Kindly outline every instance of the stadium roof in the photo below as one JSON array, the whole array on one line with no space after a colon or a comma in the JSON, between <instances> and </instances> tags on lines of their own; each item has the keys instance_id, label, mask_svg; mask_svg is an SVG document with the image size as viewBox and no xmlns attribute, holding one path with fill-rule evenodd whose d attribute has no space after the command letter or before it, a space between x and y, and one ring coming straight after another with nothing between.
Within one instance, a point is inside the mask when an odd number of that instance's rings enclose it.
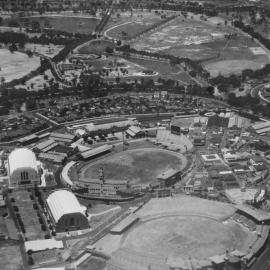
<instances>
[{"instance_id":1,"label":"stadium roof","mask_svg":"<svg viewBox=\"0 0 270 270\"><path fill-rule=\"evenodd\" d=\"M34 153L30 150L26 148L17 148L11 152L8 159L9 161L9 171L11 175L15 170L16 170L20 168L31 168L38 172L36 157Z\"/></svg>"},{"instance_id":2,"label":"stadium roof","mask_svg":"<svg viewBox=\"0 0 270 270\"><path fill-rule=\"evenodd\" d=\"M176 175L176 174L180 172L180 170L178 170L170 168L169 170L168 168L168 170L164 172L159 175L158 176L157 178L161 180L166 180Z\"/></svg>"},{"instance_id":3,"label":"stadium roof","mask_svg":"<svg viewBox=\"0 0 270 270\"><path fill-rule=\"evenodd\" d=\"M74 161L70 161L70 162L66 164L62 171L61 176L61 180L66 182L68 185L73 186L73 183L70 178L68 173L71 167L75 165L77 163Z\"/></svg>"},{"instance_id":4,"label":"stadium roof","mask_svg":"<svg viewBox=\"0 0 270 270\"><path fill-rule=\"evenodd\" d=\"M55 221L56 222L64 215L72 213L82 213L84 216L85 207L81 206L76 197L72 192L65 190L57 190L52 193L51 193L47 199L47 203L50 209L52 214Z\"/></svg>"},{"instance_id":5,"label":"stadium roof","mask_svg":"<svg viewBox=\"0 0 270 270\"><path fill-rule=\"evenodd\" d=\"M257 220L261 222L261 221L265 221L270 220L270 214L263 212L259 211L258 209L254 210L248 207L241 205L236 205L235 208L244 212L253 217Z\"/></svg>"},{"instance_id":6,"label":"stadium roof","mask_svg":"<svg viewBox=\"0 0 270 270\"><path fill-rule=\"evenodd\" d=\"M130 226L139 220L138 216L136 215L131 215L127 217L118 224L111 229L110 232L115 233L121 233Z\"/></svg>"},{"instance_id":7,"label":"stadium roof","mask_svg":"<svg viewBox=\"0 0 270 270\"><path fill-rule=\"evenodd\" d=\"M107 151L110 151L112 148L112 146L110 145L105 144L105 145L92 149L86 151L79 154L83 157L82 158L86 159L92 157L93 157Z\"/></svg>"}]
</instances>

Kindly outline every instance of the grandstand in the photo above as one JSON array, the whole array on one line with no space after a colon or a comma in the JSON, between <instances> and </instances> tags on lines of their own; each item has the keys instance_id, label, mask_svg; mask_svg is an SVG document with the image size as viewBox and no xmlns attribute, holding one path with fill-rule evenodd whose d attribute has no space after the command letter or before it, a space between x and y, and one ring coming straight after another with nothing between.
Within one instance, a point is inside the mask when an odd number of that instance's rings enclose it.
<instances>
[{"instance_id":1,"label":"grandstand","mask_svg":"<svg viewBox=\"0 0 270 270\"><path fill-rule=\"evenodd\" d=\"M113 234L121 234L133 225L138 221L139 221L139 218L135 215L137 214L132 214L123 220L118 224L111 229L110 232Z\"/></svg>"}]
</instances>

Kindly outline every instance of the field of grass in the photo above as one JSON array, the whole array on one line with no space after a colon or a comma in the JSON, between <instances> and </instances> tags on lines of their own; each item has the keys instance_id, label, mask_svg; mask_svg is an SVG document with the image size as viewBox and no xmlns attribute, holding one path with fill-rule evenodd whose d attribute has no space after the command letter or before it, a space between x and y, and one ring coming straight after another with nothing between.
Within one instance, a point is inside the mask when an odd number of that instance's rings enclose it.
<instances>
[{"instance_id":1,"label":"field of grass","mask_svg":"<svg viewBox=\"0 0 270 270\"><path fill-rule=\"evenodd\" d=\"M183 258L188 258L188 256L197 259L204 259L217 254L224 254L227 249L236 248L241 248L247 239L249 233L244 231L239 224L237 224L231 221L226 224L207 218L195 216L177 216L175 217L164 217L152 220L139 224L130 230L124 237L122 246L134 251L146 254L151 254L161 258L165 258L168 256L179 256Z\"/></svg>"},{"instance_id":2,"label":"field of grass","mask_svg":"<svg viewBox=\"0 0 270 270\"><path fill-rule=\"evenodd\" d=\"M133 11L132 16L130 12L123 12L115 13L111 18L105 28L105 35L118 39L122 39L123 38L128 40L132 38L143 31L149 29L153 25L163 20L160 15L165 15L168 17L175 13L174 12L168 11L163 11L162 14L158 14L153 11L150 12L146 11ZM122 35L122 32L124 32L128 35ZM117 16L118 13L121 16Z\"/></svg>"},{"instance_id":3,"label":"field of grass","mask_svg":"<svg viewBox=\"0 0 270 270\"><path fill-rule=\"evenodd\" d=\"M76 49L76 52L80 54L100 54L104 53L106 48L109 47L114 48L115 46L113 42L106 40L93 40L88 43L81 46Z\"/></svg>"},{"instance_id":4,"label":"field of grass","mask_svg":"<svg viewBox=\"0 0 270 270\"><path fill-rule=\"evenodd\" d=\"M158 72L158 77L164 78L167 79L171 79L186 83L190 83L191 79L183 70L176 66L172 66L168 63L156 61L140 59L132 58L129 60L144 67L147 69L153 70L157 72Z\"/></svg>"},{"instance_id":5,"label":"field of grass","mask_svg":"<svg viewBox=\"0 0 270 270\"><path fill-rule=\"evenodd\" d=\"M26 27L27 26L31 26L33 21L34 22L38 22L40 25L41 29L51 27L56 30L63 31L71 33L75 33L88 34L92 33L96 26L99 22L99 19L95 18L91 18L75 16L51 15L53 16L34 16L25 18L25 17L20 19L21 25Z\"/></svg>"},{"instance_id":6,"label":"field of grass","mask_svg":"<svg viewBox=\"0 0 270 270\"><path fill-rule=\"evenodd\" d=\"M109 158L105 158L89 164L83 168L80 173L80 177L82 177L89 180L98 178L98 170L102 167L104 171L105 180L129 180L133 184L148 184L157 180L157 176L167 170L171 168L176 169L182 169L186 166L187 162L186 158L182 155L177 153L171 152L164 150L152 148L146 148L140 149L129 150L115 154Z\"/></svg>"},{"instance_id":7,"label":"field of grass","mask_svg":"<svg viewBox=\"0 0 270 270\"><path fill-rule=\"evenodd\" d=\"M141 39L131 43L131 46L138 50L144 50L148 51L174 55L180 57L186 57L193 60L200 61L204 64L206 69L210 72L212 76L217 76L219 73L226 76L235 73L239 73L243 70L248 68L253 69L259 69L269 62L267 53L263 51L255 41L237 31L237 36L229 40L225 38L225 35L234 32L231 27L225 26L223 18L212 18L207 21L201 20L195 15L186 19L180 17L161 29L148 35Z\"/></svg>"},{"instance_id":8,"label":"field of grass","mask_svg":"<svg viewBox=\"0 0 270 270\"><path fill-rule=\"evenodd\" d=\"M218 27L214 24L210 22L206 22L199 19L186 19L183 17L179 17L168 25L158 30L131 44L135 49L140 50L147 50L153 52L162 52L172 54L176 56L185 57L192 56L193 59L199 59L206 58L213 55L210 49L202 52L201 44L218 40L223 39L224 35L228 32L228 29Z\"/></svg>"},{"instance_id":9,"label":"field of grass","mask_svg":"<svg viewBox=\"0 0 270 270\"><path fill-rule=\"evenodd\" d=\"M34 70L38 67L39 67L40 63L39 57L34 56L30 58L26 54L19 52L17 52L11 53L8 49L0 48L0 79L3 78L5 79L5 82L20 78Z\"/></svg>"}]
</instances>

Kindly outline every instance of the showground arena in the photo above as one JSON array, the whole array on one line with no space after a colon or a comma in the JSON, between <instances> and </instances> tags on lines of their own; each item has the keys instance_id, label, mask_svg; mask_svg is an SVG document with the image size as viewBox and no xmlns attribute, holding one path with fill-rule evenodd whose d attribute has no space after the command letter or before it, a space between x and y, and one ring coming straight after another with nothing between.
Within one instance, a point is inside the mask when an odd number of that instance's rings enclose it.
<instances>
[{"instance_id":1,"label":"showground arena","mask_svg":"<svg viewBox=\"0 0 270 270\"><path fill-rule=\"evenodd\" d=\"M269 228L263 224L269 222L269 216L263 216L254 211L228 204L181 195L181 196L157 199L153 199L143 206L140 210L123 220L110 231L112 232L96 243L96 249L111 257L107 265L108 270L128 269L132 270L151 269L216 269L228 262L237 267L242 263L250 266L263 250L269 233Z\"/></svg>"},{"instance_id":2,"label":"showground arena","mask_svg":"<svg viewBox=\"0 0 270 270\"><path fill-rule=\"evenodd\" d=\"M96 161L91 161L79 170L79 179L83 179L90 182L98 179L98 172L101 167L104 172L105 181L110 181L114 180L121 181L128 181L132 185L137 185L146 186L157 181L157 176L171 169L178 170L184 170L187 165L187 158L182 154L164 149L154 148L140 148L136 149L132 149L113 154L105 157Z\"/></svg>"}]
</instances>

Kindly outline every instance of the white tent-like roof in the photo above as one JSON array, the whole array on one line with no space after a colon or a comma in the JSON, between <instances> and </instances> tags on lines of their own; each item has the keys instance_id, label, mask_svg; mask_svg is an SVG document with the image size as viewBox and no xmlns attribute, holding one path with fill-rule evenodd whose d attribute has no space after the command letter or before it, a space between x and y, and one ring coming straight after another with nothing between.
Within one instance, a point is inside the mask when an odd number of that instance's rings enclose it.
<instances>
[{"instance_id":1,"label":"white tent-like roof","mask_svg":"<svg viewBox=\"0 0 270 270\"><path fill-rule=\"evenodd\" d=\"M52 214L55 221L56 222L58 222L61 217L66 214L77 213L81 213L84 215L86 208L83 206L81 206L76 197L73 193L67 190L57 190L52 193L51 193L47 199L47 203L50 209Z\"/></svg>"},{"instance_id":2,"label":"white tent-like roof","mask_svg":"<svg viewBox=\"0 0 270 270\"><path fill-rule=\"evenodd\" d=\"M10 153L8 160L9 160L9 169L10 175L16 170L20 168L31 168L38 172L36 156L35 155L32 151L26 148L18 148L16 149Z\"/></svg>"}]
</instances>

